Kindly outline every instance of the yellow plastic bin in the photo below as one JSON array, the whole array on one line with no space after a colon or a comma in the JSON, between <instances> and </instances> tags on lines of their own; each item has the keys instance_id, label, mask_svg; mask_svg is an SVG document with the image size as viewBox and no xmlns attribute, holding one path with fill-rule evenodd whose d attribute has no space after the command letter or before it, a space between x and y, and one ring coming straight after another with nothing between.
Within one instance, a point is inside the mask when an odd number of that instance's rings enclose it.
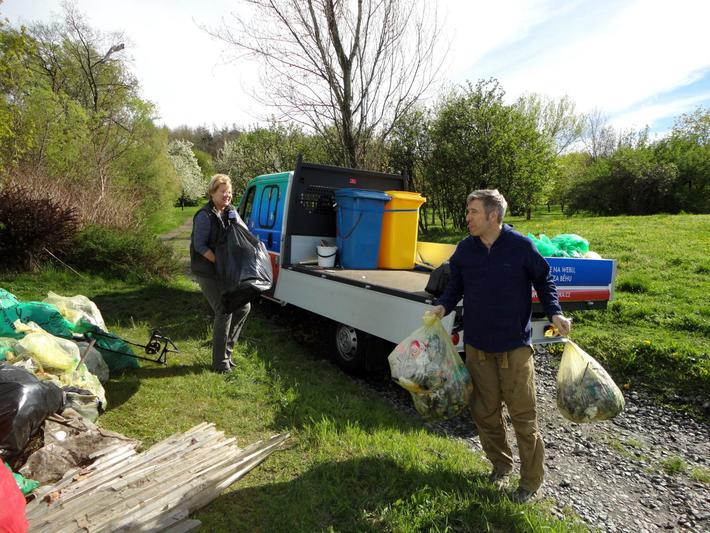
<instances>
[{"instance_id":1,"label":"yellow plastic bin","mask_svg":"<svg viewBox=\"0 0 710 533\"><path fill-rule=\"evenodd\" d=\"M382 225L378 263L378 268L389 269L414 269L417 243L419 210L420 206L427 201L417 192L397 191L386 191L387 195L391 196L391 200L385 204Z\"/></svg>"}]
</instances>

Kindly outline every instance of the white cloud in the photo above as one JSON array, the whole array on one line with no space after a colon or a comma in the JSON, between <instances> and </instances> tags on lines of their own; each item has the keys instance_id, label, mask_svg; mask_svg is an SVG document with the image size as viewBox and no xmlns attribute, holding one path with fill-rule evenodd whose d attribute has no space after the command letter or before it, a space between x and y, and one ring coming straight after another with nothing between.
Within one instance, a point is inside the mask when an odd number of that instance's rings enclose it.
<instances>
[{"instance_id":1,"label":"white cloud","mask_svg":"<svg viewBox=\"0 0 710 533\"><path fill-rule=\"evenodd\" d=\"M524 64L515 64L499 76L505 88L513 95L529 92L537 92L554 96L569 95L577 103L580 110L599 108L608 113L615 113L660 93L671 91L692 81L699 71L710 66L710 57L707 38L707 22L710 18L710 2L689 0L673 2L637 0L631 3L615 3L612 7L623 6L613 17L590 20L590 27L584 27L584 20L577 18L575 23L580 25L573 34L567 28L553 27L546 29L563 37L554 47L549 47Z\"/></svg>"},{"instance_id":2,"label":"white cloud","mask_svg":"<svg viewBox=\"0 0 710 533\"><path fill-rule=\"evenodd\" d=\"M684 98L680 98L669 102L648 105L636 110L620 114L611 118L609 122L616 130L626 130L630 129L639 130L657 121L670 117L678 117L683 114L691 112L703 103L710 101L710 92L706 92Z\"/></svg>"},{"instance_id":3,"label":"white cloud","mask_svg":"<svg viewBox=\"0 0 710 533\"><path fill-rule=\"evenodd\" d=\"M448 71L451 79L460 81L468 70L490 52L513 43L529 33L531 28L548 18L554 10L554 0L508 0L495 2L463 0L440 0L439 4L446 30L445 34L450 44Z\"/></svg>"}]
</instances>

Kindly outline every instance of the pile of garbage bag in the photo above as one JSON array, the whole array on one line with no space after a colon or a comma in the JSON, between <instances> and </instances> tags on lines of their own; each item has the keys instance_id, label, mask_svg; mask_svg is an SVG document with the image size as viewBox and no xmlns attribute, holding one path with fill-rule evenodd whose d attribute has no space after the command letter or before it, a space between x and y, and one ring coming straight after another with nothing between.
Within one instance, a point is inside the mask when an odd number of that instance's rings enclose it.
<instances>
[{"instance_id":1,"label":"pile of garbage bag","mask_svg":"<svg viewBox=\"0 0 710 533\"><path fill-rule=\"evenodd\" d=\"M0 288L0 457L18 466L46 435L45 427L50 417L71 412L91 425L108 406L103 383L108 381L110 371L137 366L136 358L111 352L105 348L128 354L133 352L125 341L107 332L105 323L97 306L84 296L63 297L50 291L44 302L31 301L23 302L6 290ZM15 484L26 495L39 485L38 481L13 473ZM47 450L50 463L58 458L53 450ZM11 466L0 465L4 470Z\"/></svg>"},{"instance_id":2,"label":"pile of garbage bag","mask_svg":"<svg viewBox=\"0 0 710 533\"><path fill-rule=\"evenodd\" d=\"M579 423L585 423L608 420L621 413L625 405L623 394L613 380L599 363L576 344L568 340L565 347L557 376L557 406L563 416L571 421Z\"/></svg>"},{"instance_id":3,"label":"pile of garbage bag","mask_svg":"<svg viewBox=\"0 0 710 533\"><path fill-rule=\"evenodd\" d=\"M588 241L579 235L573 234L561 234L557 235L551 239L545 234L541 234L536 238L532 233L528 233L528 237L535 245L540 254L544 257L563 257L600 259L600 255L590 250Z\"/></svg>"},{"instance_id":4,"label":"pile of garbage bag","mask_svg":"<svg viewBox=\"0 0 710 533\"><path fill-rule=\"evenodd\" d=\"M437 316L427 312L423 318L423 326L416 330L408 337L396 346L388 358L392 377L401 386L411 393L416 410L426 419L431 421L448 419L458 414L468 405L473 389L470 375Z\"/></svg>"}]
</instances>

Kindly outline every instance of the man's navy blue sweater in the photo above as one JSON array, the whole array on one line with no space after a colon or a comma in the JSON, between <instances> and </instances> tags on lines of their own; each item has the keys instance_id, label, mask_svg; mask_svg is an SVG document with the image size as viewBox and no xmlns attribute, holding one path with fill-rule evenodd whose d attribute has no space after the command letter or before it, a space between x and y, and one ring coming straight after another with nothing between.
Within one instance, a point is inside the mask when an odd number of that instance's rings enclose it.
<instances>
[{"instance_id":1,"label":"man's navy blue sweater","mask_svg":"<svg viewBox=\"0 0 710 533\"><path fill-rule=\"evenodd\" d=\"M459 243L456 250L450 259L450 276L447 288L437 302L445 307L447 315L464 295L464 343L486 352L506 352L531 343L531 292L533 286L549 318L562 313L558 300L557 291L547 263L530 240L504 223L500 234L489 250L478 237L470 236Z\"/></svg>"}]
</instances>

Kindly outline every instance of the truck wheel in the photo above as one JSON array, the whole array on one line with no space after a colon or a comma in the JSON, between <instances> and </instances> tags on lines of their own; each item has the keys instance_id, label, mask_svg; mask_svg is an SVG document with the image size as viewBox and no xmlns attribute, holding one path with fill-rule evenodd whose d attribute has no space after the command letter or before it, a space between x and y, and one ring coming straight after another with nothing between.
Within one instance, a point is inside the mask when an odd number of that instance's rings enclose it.
<instances>
[{"instance_id":1,"label":"truck wheel","mask_svg":"<svg viewBox=\"0 0 710 533\"><path fill-rule=\"evenodd\" d=\"M362 331L340 323L334 323L332 338L333 342L333 357L336 363L348 372L355 373L360 373L364 371L366 362L367 334Z\"/></svg>"}]
</instances>

